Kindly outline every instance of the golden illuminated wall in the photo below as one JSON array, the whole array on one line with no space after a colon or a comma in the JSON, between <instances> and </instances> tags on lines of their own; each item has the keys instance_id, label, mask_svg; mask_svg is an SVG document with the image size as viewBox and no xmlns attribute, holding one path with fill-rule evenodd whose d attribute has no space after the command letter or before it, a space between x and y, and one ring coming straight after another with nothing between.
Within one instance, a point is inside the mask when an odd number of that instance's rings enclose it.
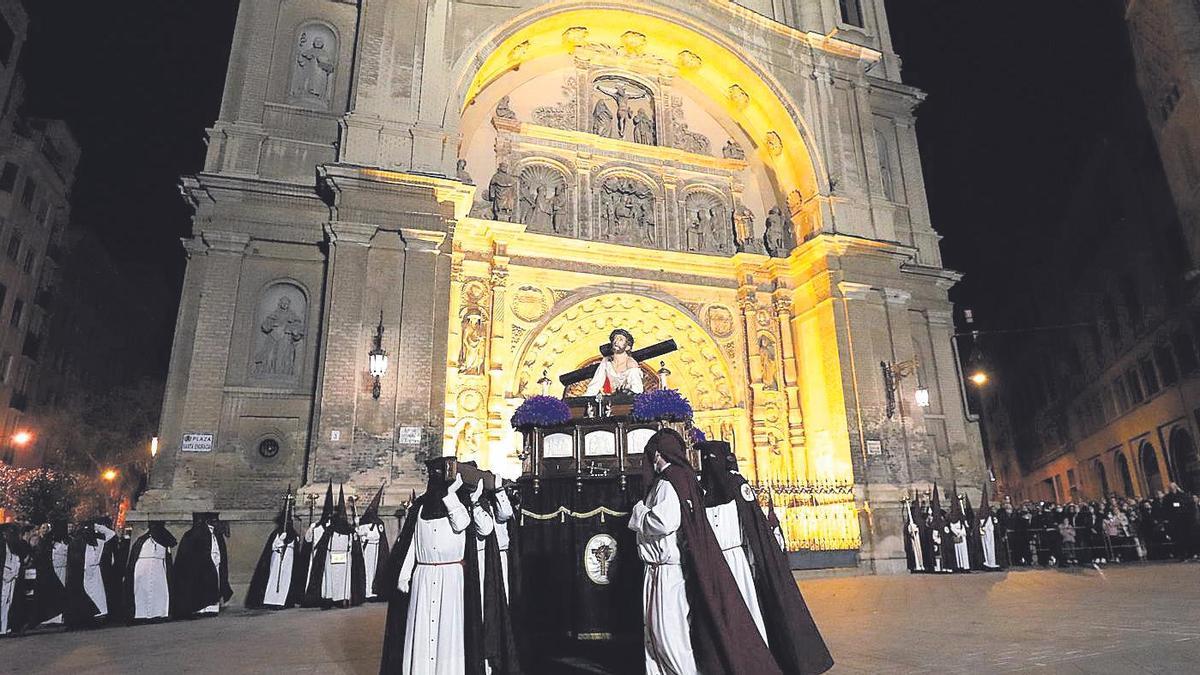
<instances>
[{"instance_id":1,"label":"golden illuminated wall","mask_svg":"<svg viewBox=\"0 0 1200 675\"><path fill-rule=\"evenodd\" d=\"M508 35L476 73L463 115L463 156L478 188L470 216L459 220L454 231L445 410L445 450L515 477L520 440L507 421L524 397L538 393L543 371L555 382L551 394L562 393L556 378L594 357L614 327L630 329L642 347L670 337L680 349L661 359L672 372L671 382L696 408L696 425L710 437L731 440L747 477L778 489L776 506L793 548L841 549L858 547L859 537L847 429L834 302L820 292L822 269L799 249L789 258L771 258L761 252L726 253L682 251L689 180L726 196L730 211L743 204L756 211L760 223L770 205L780 205L797 239L817 221L816 158L810 154L802 121L792 116L768 79L728 49L665 20L606 11L562 13ZM717 125L745 149L745 158L701 156L690 150L609 140L573 128L550 128L545 110L523 100L538 77L553 77L556 68L579 68L584 57L603 60L604 73L626 74L656 92L682 91L657 110L664 116L681 100L694 129ZM551 166L569 194L570 236L494 217L488 186L501 158L517 167ZM654 214L664 233L661 246L597 241L593 177L611 169L600 162L624 163L621 175L637 176L653 192Z\"/></svg>"}]
</instances>

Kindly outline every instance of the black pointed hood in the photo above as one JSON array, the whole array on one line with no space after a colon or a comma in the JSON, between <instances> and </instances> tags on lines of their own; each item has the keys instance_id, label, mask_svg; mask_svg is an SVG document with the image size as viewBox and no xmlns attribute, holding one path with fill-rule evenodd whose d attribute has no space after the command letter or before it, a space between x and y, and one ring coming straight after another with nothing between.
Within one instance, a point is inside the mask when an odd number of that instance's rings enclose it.
<instances>
[{"instance_id":1,"label":"black pointed hood","mask_svg":"<svg viewBox=\"0 0 1200 675\"><path fill-rule=\"evenodd\" d=\"M348 534L353 531L353 526L348 517L347 513L343 487L339 484L339 489L337 505L332 518L332 529L340 534Z\"/></svg>"},{"instance_id":2,"label":"black pointed hood","mask_svg":"<svg viewBox=\"0 0 1200 675\"><path fill-rule=\"evenodd\" d=\"M359 520L360 524L375 523L382 523L379 513L384 486L381 485L363 513Z\"/></svg>"},{"instance_id":3,"label":"black pointed hood","mask_svg":"<svg viewBox=\"0 0 1200 675\"><path fill-rule=\"evenodd\" d=\"M318 522L327 524L332 520L334 513L334 508L332 486L331 480L328 484L320 518Z\"/></svg>"},{"instance_id":4,"label":"black pointed hood","mask_svg":"<svg viewBox=\"0 0 1200 675\"><path fill-rule=\"evenodd\" d=\"M694 445L700 454L702 470L701 479L705 495L705 507L713 507L729 503L739 496L741 481L730 472L730 460L732 453L729 444L723 441L704 441Z\"/></svg>"}]
</instances>

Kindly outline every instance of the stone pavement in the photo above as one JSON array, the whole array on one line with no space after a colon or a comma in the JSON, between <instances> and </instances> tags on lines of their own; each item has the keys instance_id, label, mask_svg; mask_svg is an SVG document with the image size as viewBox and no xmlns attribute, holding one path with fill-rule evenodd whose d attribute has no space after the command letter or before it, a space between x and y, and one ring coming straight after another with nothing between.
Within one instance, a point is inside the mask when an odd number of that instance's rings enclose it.
<instances>
[{"instance_id":1,"label":"stone pavement","mask_svg":"<svg viewBox=\"0 0 1200 675\"><path fill-rule=\"evenodd\" d=\"M1047 570L956 576L847 577L806 580L800 584L838 663L834 673L913 673L933 671L953 673L1031 672L1046 673L1175 673L1200 671L1200 565L1165 563L1068 572ZM376 673L385 608L375 605L351 610L294 610L276 613L232 611L217 618L155 625L0 639L0 673L153 673L171 671L189 673Z\"/></svg>"}]
</instances>

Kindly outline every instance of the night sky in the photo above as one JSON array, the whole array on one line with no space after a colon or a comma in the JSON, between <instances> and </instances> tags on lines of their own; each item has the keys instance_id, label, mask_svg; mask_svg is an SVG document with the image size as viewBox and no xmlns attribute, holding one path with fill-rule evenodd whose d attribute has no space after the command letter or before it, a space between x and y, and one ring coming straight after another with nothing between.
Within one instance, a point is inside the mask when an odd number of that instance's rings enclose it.
<instances>
[{"instance_id":1,"label":"night sky","mask_svg":"<svg viewBox=\"0 0 1200 675\"><path fill-rule=\"evenodd\" d=\"M1117 0L887 0L894 43L904 62L904 81L927 91L928 99L918 110L918 132L934 226L943 236L945 264L968 275L953 296L960 305L975 308L983 323L1005 292L1005 280L1030 260L1036 236L1055 227L1075 171L1090 146L1119 124L1113 97L1126 96L1130 59ZM66 119L84 149L72 201L76 223L97 233L124 270L147 285L165 285L170 304L177 302L185 262L177 239L190 232L189 213L176 188L179 175L200 170L204 155L203 132L217 117L236 12L235 0L174 2L142 1L91 3L28 3L34 24L21 62L28 81L27 110L34 115ZM161 309L172 318L177 308L172 304ZM165 351L172 336L163 334Z\"/></svg>"}]
</instances>

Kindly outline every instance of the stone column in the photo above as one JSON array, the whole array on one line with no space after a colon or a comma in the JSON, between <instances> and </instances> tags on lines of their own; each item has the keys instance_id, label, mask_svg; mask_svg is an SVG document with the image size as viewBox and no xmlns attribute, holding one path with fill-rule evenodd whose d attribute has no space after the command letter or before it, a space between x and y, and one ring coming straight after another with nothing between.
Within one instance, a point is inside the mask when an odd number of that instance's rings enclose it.
<instances>
[{"instance_id":1,"label":"stone column","mask_svg":"<svg viewBox=\"0 0 1200 675\"><path fill-rule=\"evenodd\" d=\"M774 307L777 315L780 334L780 347L784 390L788 414L788 430L792 456L791 460L792 474L797 478L802 479L807 476L806 442L804 430L802 409L799 397L797 355L800 351L792 331L792 304L787 292L777 293L774 299Z\"/></svg>"},{"instance_id":2,"label":"stone column","mask_svg":"<svg viewBox=\"0 0 1200 675\"><path fill-rule=\"evenodd\" d=\"M506 297L508 274L508 257L503 254L507 251L503 244L496 244L489 281L491 286L491 342L487 359L488 390L486 396L487 417L485 421L484 456L489 466L496 465L498 458L490 456L491 441L498 441L504 436L504 426L506 422L502 417L505 406L503 359L507 352L506 346L509 333L509 322L506 315Z\"/></svg>"}]
</instances>

